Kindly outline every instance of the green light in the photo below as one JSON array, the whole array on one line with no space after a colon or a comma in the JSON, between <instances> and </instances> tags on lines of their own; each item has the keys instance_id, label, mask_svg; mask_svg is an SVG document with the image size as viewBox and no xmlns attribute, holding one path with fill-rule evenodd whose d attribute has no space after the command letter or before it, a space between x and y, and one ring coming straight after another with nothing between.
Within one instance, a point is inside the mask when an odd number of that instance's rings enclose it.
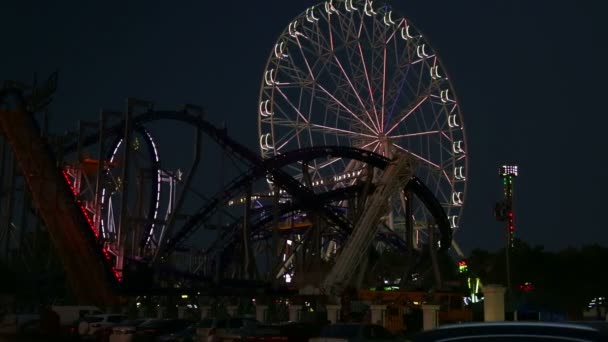
<instances>
[{"instance_id":1,"label":"green light","mask_svg":"<svg viewBox=\"0 0 608 342\"><path fill-rule=\"evenodd\" d=\"M468 271L468 266L466 262L464 261L460 261L458 264L459 269L459 273L464 273Z\"/></svg>"}]
</instances>

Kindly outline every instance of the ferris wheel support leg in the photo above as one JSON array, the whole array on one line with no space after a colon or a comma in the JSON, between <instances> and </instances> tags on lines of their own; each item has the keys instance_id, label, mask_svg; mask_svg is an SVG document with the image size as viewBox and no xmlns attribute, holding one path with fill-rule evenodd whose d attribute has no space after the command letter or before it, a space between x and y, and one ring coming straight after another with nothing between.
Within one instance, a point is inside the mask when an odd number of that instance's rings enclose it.
<instances>
[{"instance_id":1,"label":"ferris wheel support leg","mask_svg":"<svg viewBox=\"0 0 608 342\"><path fill-rule=\"evenodd\" d=\"M413 194L411 191L407 191L401 196L402 204L405 208L405 234L404 239L406 242L406 263L401 280L400 285L402 287L406 285L409 280L411 269L413 265L414 235L413 223L412 200Z\"/></svg>"},{"instance_id":2,"label":"ferris wheel support leg","mask_svg":"<svg viewBox=\"0 0 608 342\"><path fill-rule=\"evenodd\" d=\"M273 216L272 229L271 252L270 259L271 265L277 265L279 262L279 235L280 213L279 207L280 201L280 188L276 185L274 186L273 207ZM278 281L271 275L273 274L268 274L268 278L274 282ZM269 269L272 270L272 267Z\"/></svg>"},{"instance_id":3,"label":"ferris wheel support leg","mask_svg":"<svg viewBox=\"0 0 608 342\"><path fill-rule=\"evenodd\" d=\"M453 238L452 240L452 244L451 246L454 250L457 255L461 258L465 258L465 256L458 244Z\"/></svg>"},{"instance_id":4,"label":"ferris wheel support leg","mask_svg":"<svg viewBox=\"0 0 608 342\"><path fill-rule=\"evenodd\" d=\"M435 229L434 225L430 224L427 226L428 231L428 235L429 239L428 244L429 252L431 260L433 272L437 288L438 289L442 289L442 283L441 274L438 263L437 256L437 250L436 246L437 244L435 234Z\"/></svg>"},{"instance_id":5,"label":"ferris wheel support leg","mask_svg":"<svg viewBox=\"0 0 608 342\"><path fill-rule=\"evenodd\" d=\"M250 279L253 277L252 266L256 264L253 261L253 255L250 249L250 225L251 205L251 201L252 191L251 186L248 188L246 193L245 204L243 219L243 274L246 279Z\"/></svg>"},{"instance_id":6,"label":"ferris wheel support leg","mask_svg":"<svg viewBox=\"0 0 608 342\"><path fill-rule=\"evenodd\" d=\"M120 213L120 219L117 237L117 248L118 252L116 265L116 269L122 274L124 265L124 260L125 256L128 252L128 247L127 238L130 234L127 232L129 223L128 210L129 175L130 163L130 149L131 131L133 106L130 99L127 99L127 107L124 118L124 133L123 138L124 152L123 157L121 162L122 166L121 179L122 177L121 190Z\"/></svg>"}]
</instances>

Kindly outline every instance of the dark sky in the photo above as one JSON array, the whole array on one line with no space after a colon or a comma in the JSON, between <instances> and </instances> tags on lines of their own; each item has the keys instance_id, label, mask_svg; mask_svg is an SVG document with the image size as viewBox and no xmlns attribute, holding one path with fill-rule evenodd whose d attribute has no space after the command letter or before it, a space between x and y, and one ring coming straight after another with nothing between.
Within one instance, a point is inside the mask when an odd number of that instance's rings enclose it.
<instances>
[{"instance_id":1,"label":"dark sky","mask_svg":"<svg viewBox=\"0 0 608 342\"><path fill-rule=\"evenodd\" d=\"M463 110L468 142L469 182L465 214L457 240L467 250L476 247L495 249L501 244L501 229L492 216L492 206L501 194L497 169L504 161L519 164L521 174L516 183L516 205L517 235L533 244L542 244L551 249L597 242L608 246L608 228L602 209L608 189L605 167L608 163L604 130L607 113L599 90L604 83L595 76L594 39L600 36L591 17L591 1L533 0L455 0L433 1L412 0L391 2L397 11L409 18L422 30L442 59L450 74ZM213 122L225 121L231 133L240 141L253 147L257 144L256 107L264 66L277 37L293 17L315 2L306 0L232 1L63 1L23 1L2 1L0 7L2 42L0 49L0 79L30 80L34 71L45 75L56 69L60 69L60 86L53 107L53 129L74 128L76 119L96 119L100 107L122 109L127 96L149 99L166 106L195 103L206 107Z\"/></svg>"}]
</instances>

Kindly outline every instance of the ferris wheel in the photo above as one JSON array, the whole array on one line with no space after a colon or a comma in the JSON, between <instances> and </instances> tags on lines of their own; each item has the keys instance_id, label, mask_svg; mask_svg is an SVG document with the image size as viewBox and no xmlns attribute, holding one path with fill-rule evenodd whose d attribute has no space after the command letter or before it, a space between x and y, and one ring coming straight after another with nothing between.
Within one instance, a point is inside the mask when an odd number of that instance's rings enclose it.
<instances>
[{"instance_id":1,"label":"ferris wheel","mask_svg":"<svg viewBox=\"0 0 608 342\"><path fill-rule=\"evenodd\" d=\"M333 0L310 7L289 23L272 48L263 76L258 105L258 131L261 154L266 159L290 150L323 145L335 145L357 147L378 153L390 158L397 153L408 153L419 162L416 174L436 196L446 212L452 229L457 230L465 198L467 163L466 146L462 115L451 83L437 55L423 35L409 20L394 13L390 6L377 4L369 0ZM355 172L359 165L338 158L325 161L314 161L307 166L314 184L323 184L321 180ZM433 220L423 206L419 204L413 210L415 225L423 227ZM292 173L296 178L301 177L302 169L294 166ZM398 212L391 224L395 224L399 217Z\"/></svg>"}]
</instances>

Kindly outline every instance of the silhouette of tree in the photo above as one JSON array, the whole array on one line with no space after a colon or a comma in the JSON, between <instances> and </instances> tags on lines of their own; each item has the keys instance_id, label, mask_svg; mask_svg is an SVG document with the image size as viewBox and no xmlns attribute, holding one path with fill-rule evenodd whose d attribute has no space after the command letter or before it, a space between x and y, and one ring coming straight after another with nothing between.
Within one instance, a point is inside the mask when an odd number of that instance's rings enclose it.
<instances>
[{"instance_id":1,"label":"silhouette of tree","mask_svg":"<svg viewBox=\"0 0 608 342\"><path fill-rule=\"evenodd\" d=\"M547 251L541 246L531 246L523 241L516 240L510 252L511 258L512 292L519 305L523 303L543 309L569 312L574 316L578 315L594 297L608 297L608 274L605 263L608 259L608 248L597 245L584 246L580 248L569 247L559 251ZM504 248L494 252L478 249L471 252L468 262L470 272L480 277L484 284L493 283L506 284L506 269L505 252ZM528 287L528 291L522 291L519 287L529 282L533 287Z\"/></svg>"}]
</instances>

